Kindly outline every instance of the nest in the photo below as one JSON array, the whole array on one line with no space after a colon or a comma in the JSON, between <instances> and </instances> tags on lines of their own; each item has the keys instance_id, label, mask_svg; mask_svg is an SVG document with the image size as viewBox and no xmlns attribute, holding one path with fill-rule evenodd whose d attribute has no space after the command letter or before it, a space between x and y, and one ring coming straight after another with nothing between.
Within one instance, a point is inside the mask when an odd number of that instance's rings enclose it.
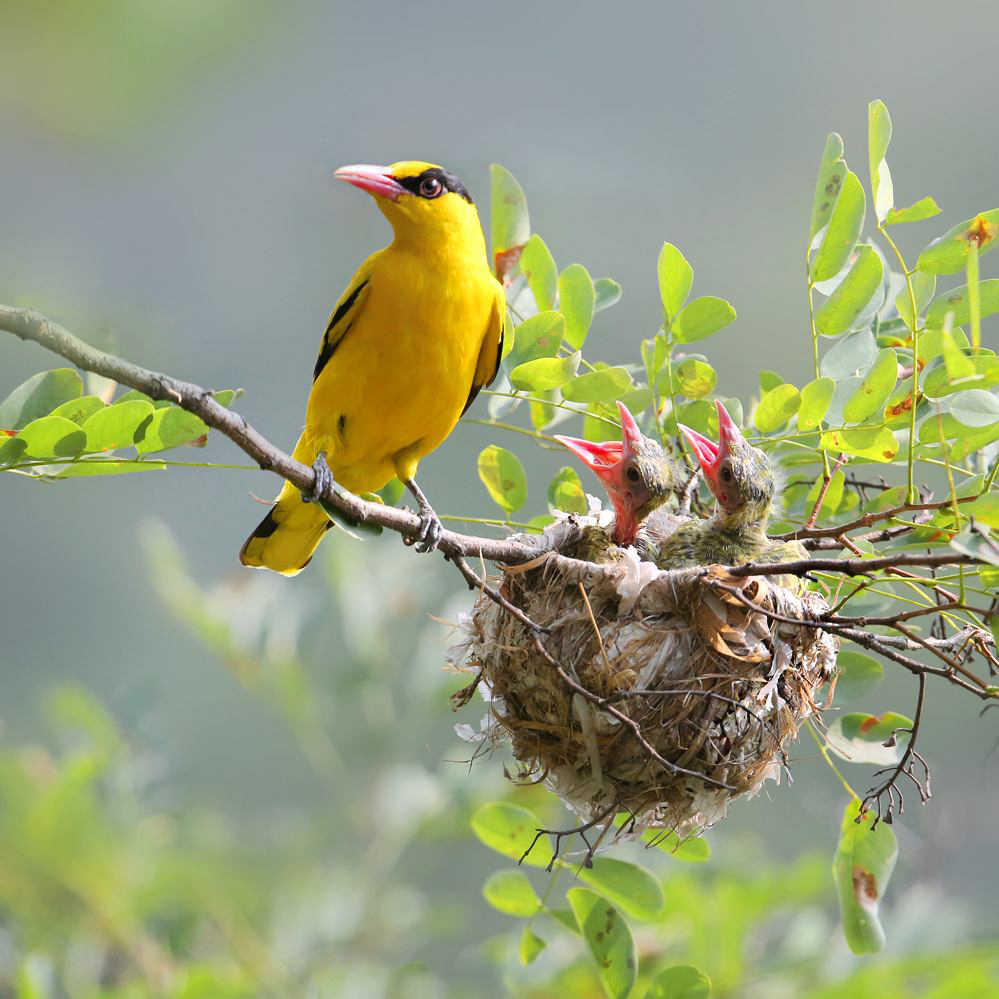
<instances>
[{"instance_id":1,"label":"nest","mask_svg":"<svg viewBox=\"0 0 999 999\"><path fill-rule=\"evenodd\" d=\"M500 592L546 632L543 647L571 678L606 704L598 704L573 690L539 648L530 629L483 594L473 609L463 650L465 663L480 672L491 711L478 734L465 725L466 737L491 742L508 738L523 770L518 779L545 782L585 823L617 811L630 812L639 826L670 829L685 837L723 818L731 799L756 794L766 778L778 778L787 764L786 751L804 720L815 711L819 688L830 680L836 664L837 640L814 626L785 622L813 618L828 608L817 594L796 595L764 576L734 577L721 568L661 571L628 551L617 564L605 567L551 555L525 571L506 571Z\"/></svg>"}]
</instances>

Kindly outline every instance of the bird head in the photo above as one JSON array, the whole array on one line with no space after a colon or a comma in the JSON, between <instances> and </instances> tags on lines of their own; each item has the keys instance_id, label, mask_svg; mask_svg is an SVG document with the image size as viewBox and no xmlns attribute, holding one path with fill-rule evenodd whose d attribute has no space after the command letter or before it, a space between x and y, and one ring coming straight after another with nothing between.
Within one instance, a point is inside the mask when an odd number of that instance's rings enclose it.
<instances>
[{"instance_id":1,"label":"bird head","mask_svg":"<svg viewBox=\"0 0 999 999\"><path fill-rule=\"evenodd\" d=\"M372 195L377 205L390 222L397 237L440 235L452 240L468 233L479 240L483 238L477 212L468 190L455 174L439 166L421 161L401 161L388 166L358 164L341 167L335 171L334 176Z\"/></svg>"},{"instance_id":2,"label":"bird head","mask_svg":"<svg viewBox=\"0 0 999 999\"><path fill-rule=\"evenodd\" d=\"M614 541L619 544L628 544L634 541L641 524L650 513L668 500L675 489L676 478L672 463L661 445L643 435L630 411L622 402L618 402L622 433L622 441L596 443L556 434L556 439L581 459L586 466L597 475L606 490L615 510Z\"/></svg>"},{"instance_id":3,"label":"bird head","mask_svg":"<svg viewBox=\"0 0 999 999\"><path fill-rule=\"evenodd\" d=\"M695 454L708 484L725 515L745 523L765 522L771 511L777 489L776 477L772 463L761 450L749 444L720 401L716 401L719 424L719 440L717 444L695 431L683 425L679 427Z\"/></svg>"}]
</instances>

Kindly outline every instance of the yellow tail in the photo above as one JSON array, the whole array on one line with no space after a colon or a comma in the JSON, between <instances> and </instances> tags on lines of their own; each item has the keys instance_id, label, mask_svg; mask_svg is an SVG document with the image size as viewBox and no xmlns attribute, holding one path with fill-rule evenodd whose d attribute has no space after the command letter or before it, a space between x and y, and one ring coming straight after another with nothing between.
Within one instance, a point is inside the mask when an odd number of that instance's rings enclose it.
<instances>
[{"instance_id":1,"label":"yellow tail","mask_svg":"<svg viewBox=\"0 0 999 999\"><path fill-rule=\"evenodd\" d=\"M303 503L299 489L286 482L275 504L246 541L240 552L240 560L243 565L256 568L266 568L288 575L295 575L308 564L325 533L332 523L318 504Z\"/></svg>"}]
</instances>

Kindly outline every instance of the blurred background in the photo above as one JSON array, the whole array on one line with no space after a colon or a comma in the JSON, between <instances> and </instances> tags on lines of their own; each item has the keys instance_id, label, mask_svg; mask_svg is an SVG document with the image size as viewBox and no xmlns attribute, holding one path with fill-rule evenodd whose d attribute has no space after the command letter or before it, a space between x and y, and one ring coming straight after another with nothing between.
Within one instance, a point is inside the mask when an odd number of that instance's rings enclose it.
<instances>
[{"instance_id":1,"label":"blurred background","mask_svg":"<svg viewBox=\"0 0 999 999\"><path fill-rule=\"evenodd\" d=\"M327 313L360 260L387 240L388 227L369 199L331 179L339 164L421 158L449 165L467 182L488 225L488 163L514 171L528 195L533 223L561 265L576 260L624 285L622 302L596 319L590 355L629 361L660 321L654 261L664 239L677 244L695 267L695 291L728 297L740 318L707 349L723 394L751 397L761 365L801 384L812 370L802 263L815 173L827 131L842 132L848 163L866 174L866 102L881 96L893 115L892 166L899 205L932 193L944 220L902 234L911 253L948 226L998 202L992 61L985 41L999 29L999 8L957 1L934 11L904 3L694 5L567 2L475 8L453 2L274 5L247 0L0 3L0 301L41 309L93 344L210 387L244 387L238 409L277 444L295 442ZM420 559L392 538L328 541L310 571L290 580L239 571L235 554L278 482L258 471L175 471L47 484L5 475L0 482L2 529L0 995L150 995L176 953L196 954L174 994L453 997L597 995L586 975L551 992L541 983L572 972L572 954L551 954L527 970L510 958L509 922L482 903L478 886L500 860L469 837L467 819L475 803L510 794L499 757L467 767L470 750L452 734L455 720L477 723L476 703L455 718L447 697L462 681L442 668L447 626L471 600L442 559ZM713 860L697 870L659 857L672 914L641 945L704 960L721 995L902 994L877 976L932 953L941 995L999 995L984 971L948 964L999 935L995 854L999 809L995 717L935 686L921 744L934 770L934 799L896 825L902 855L887 901L888 949L875 959L851 958L840 940L829 868L844 795L807 740L797 745L793 783L736 808L710 836ZM421 466L422 485L443 513L493 516L474 461L496 432L466 423ZM39 348L0 339L0 396L55 361ZM865 709L911 711L911 685L894 677ZM539 450L528 464L538 514L556 459ZM211 440L206 458L244 464L233 446ZM80 991L47 991L68 966ZM516 796L560 820L540 791ZM114 990L136 974L138 992Z\"/></svg>"}]
</instances>

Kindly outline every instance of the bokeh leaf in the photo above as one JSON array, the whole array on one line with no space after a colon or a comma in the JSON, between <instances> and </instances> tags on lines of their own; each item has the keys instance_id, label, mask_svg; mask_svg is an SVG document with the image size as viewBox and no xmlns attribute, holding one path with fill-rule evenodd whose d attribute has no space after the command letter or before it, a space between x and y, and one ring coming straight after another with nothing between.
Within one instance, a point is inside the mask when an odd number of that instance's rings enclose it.
<instances>
[{"instance_id":1,"label":"bokeh leaf","mask_svg":"<svg viewBox=\"0 0 999 999\"><path fill-rule=\"evenodd\" d=\"M547 945L545 940L533 933L529 925L525 925L522 932L519 945L519 957L521 964L526 966L530 964L537 958Z\"/></svg>"},{"instance_id":2,"label":"bokeh leaf","mask_svg":"<svg viewBox=\"0 0 999 999\"><path fill-rule=\"evenodd\" d=\"M532 884L522 870L515 869L497 871L489 876L483 886L483 896L492 907L505 914L516 917L529 917L535 915L541 908L541 902Z\"/></svg>"},{"instance_id":3,"label":"bokeh leaf","mask_svg":"<svg viewBox=\"0 0 999 999\"><path fill-rule=\"evenodd\" d=\"M478 459L478 470L479 476L494 502L508 512L512 513L525 504L528 495L526 475L520 459L512 452L496 445L490 445L481 452Z\"/></svg>"},{"instance_id":4,"label":"bokeh leaf","mask_svg":"<svg viewBox=\"0 0 999 999\"><path fill-rule=\"evenodd\" d=\"M615 304L620 300L622 293L621 285L613 279L604 277L596 280L594 284L595 292L595 312L601 311Z\"/></svg>"},{"instance_id":5,"label":"bokeh leaf","mask_svg":"<svg viewBox=\"0 0 999 999\"><path fill-rule=\"evenodd\" d=\"M879 908L897 859L897 843L892 827L880 821L874 828L875 815L871 811L861 817L858 802L850 801L844 813L833 868L833 875L839 897L843 929L850 949L857 954L870 954L879 952L885 944L885 935L879 919Z\"/></svg>"},{"instance_id":6,"label":"bokeh leaf","mask_svg":"<svg viewBox=\"0 0 999 999\"><path fill-rule=\"evenodd\" d=\"M619 912L598 895L586 888L574 887L567 892L567 898L581 933L596 964L598 976L609 999L626 999L635 983L637 976L637 953L630 930Z\"/></svg>"},{"instance_id":7,"label":"bokeh leaf","mask_svg":"<svg viewBox=\"0 0 999 999\"><path fill-rule=\"evenodd\" d=\"M547 867L553 858L550 843L546 835L539 836L535 843L536 831L542 825L537 816L527 808L504 802L492 802L481 805L472 815L471 826L474 833L484 845L509 858L520 862L524 853L530 849L530 854L521 862L536 867Z\"/></svg>"},{"instance_id":8,"label":"bokeh leaf","mask_svg":"<svg viewBox=\"0 0 999 999\"><path fill-rule=\"evenodd\" d=\"M576 876L594 889L610 902L629 915L642 920L653 920L662 914L665 904L663 889L658 879L644 867L630 862L604 857L595 857L590 868L582 867Z\"/></svg>"},{"instance_id":9,"label":"bokeh leaf","mask_svg":"<svg viewBox=\"0 0 999 999\"><path fill-rule=\"evenodd\" d=\"M677 965L660 972L652 982L646 999L708 999L711 992L711 980L696 967L685 965Z\"/></svg>"}]
</instances>

